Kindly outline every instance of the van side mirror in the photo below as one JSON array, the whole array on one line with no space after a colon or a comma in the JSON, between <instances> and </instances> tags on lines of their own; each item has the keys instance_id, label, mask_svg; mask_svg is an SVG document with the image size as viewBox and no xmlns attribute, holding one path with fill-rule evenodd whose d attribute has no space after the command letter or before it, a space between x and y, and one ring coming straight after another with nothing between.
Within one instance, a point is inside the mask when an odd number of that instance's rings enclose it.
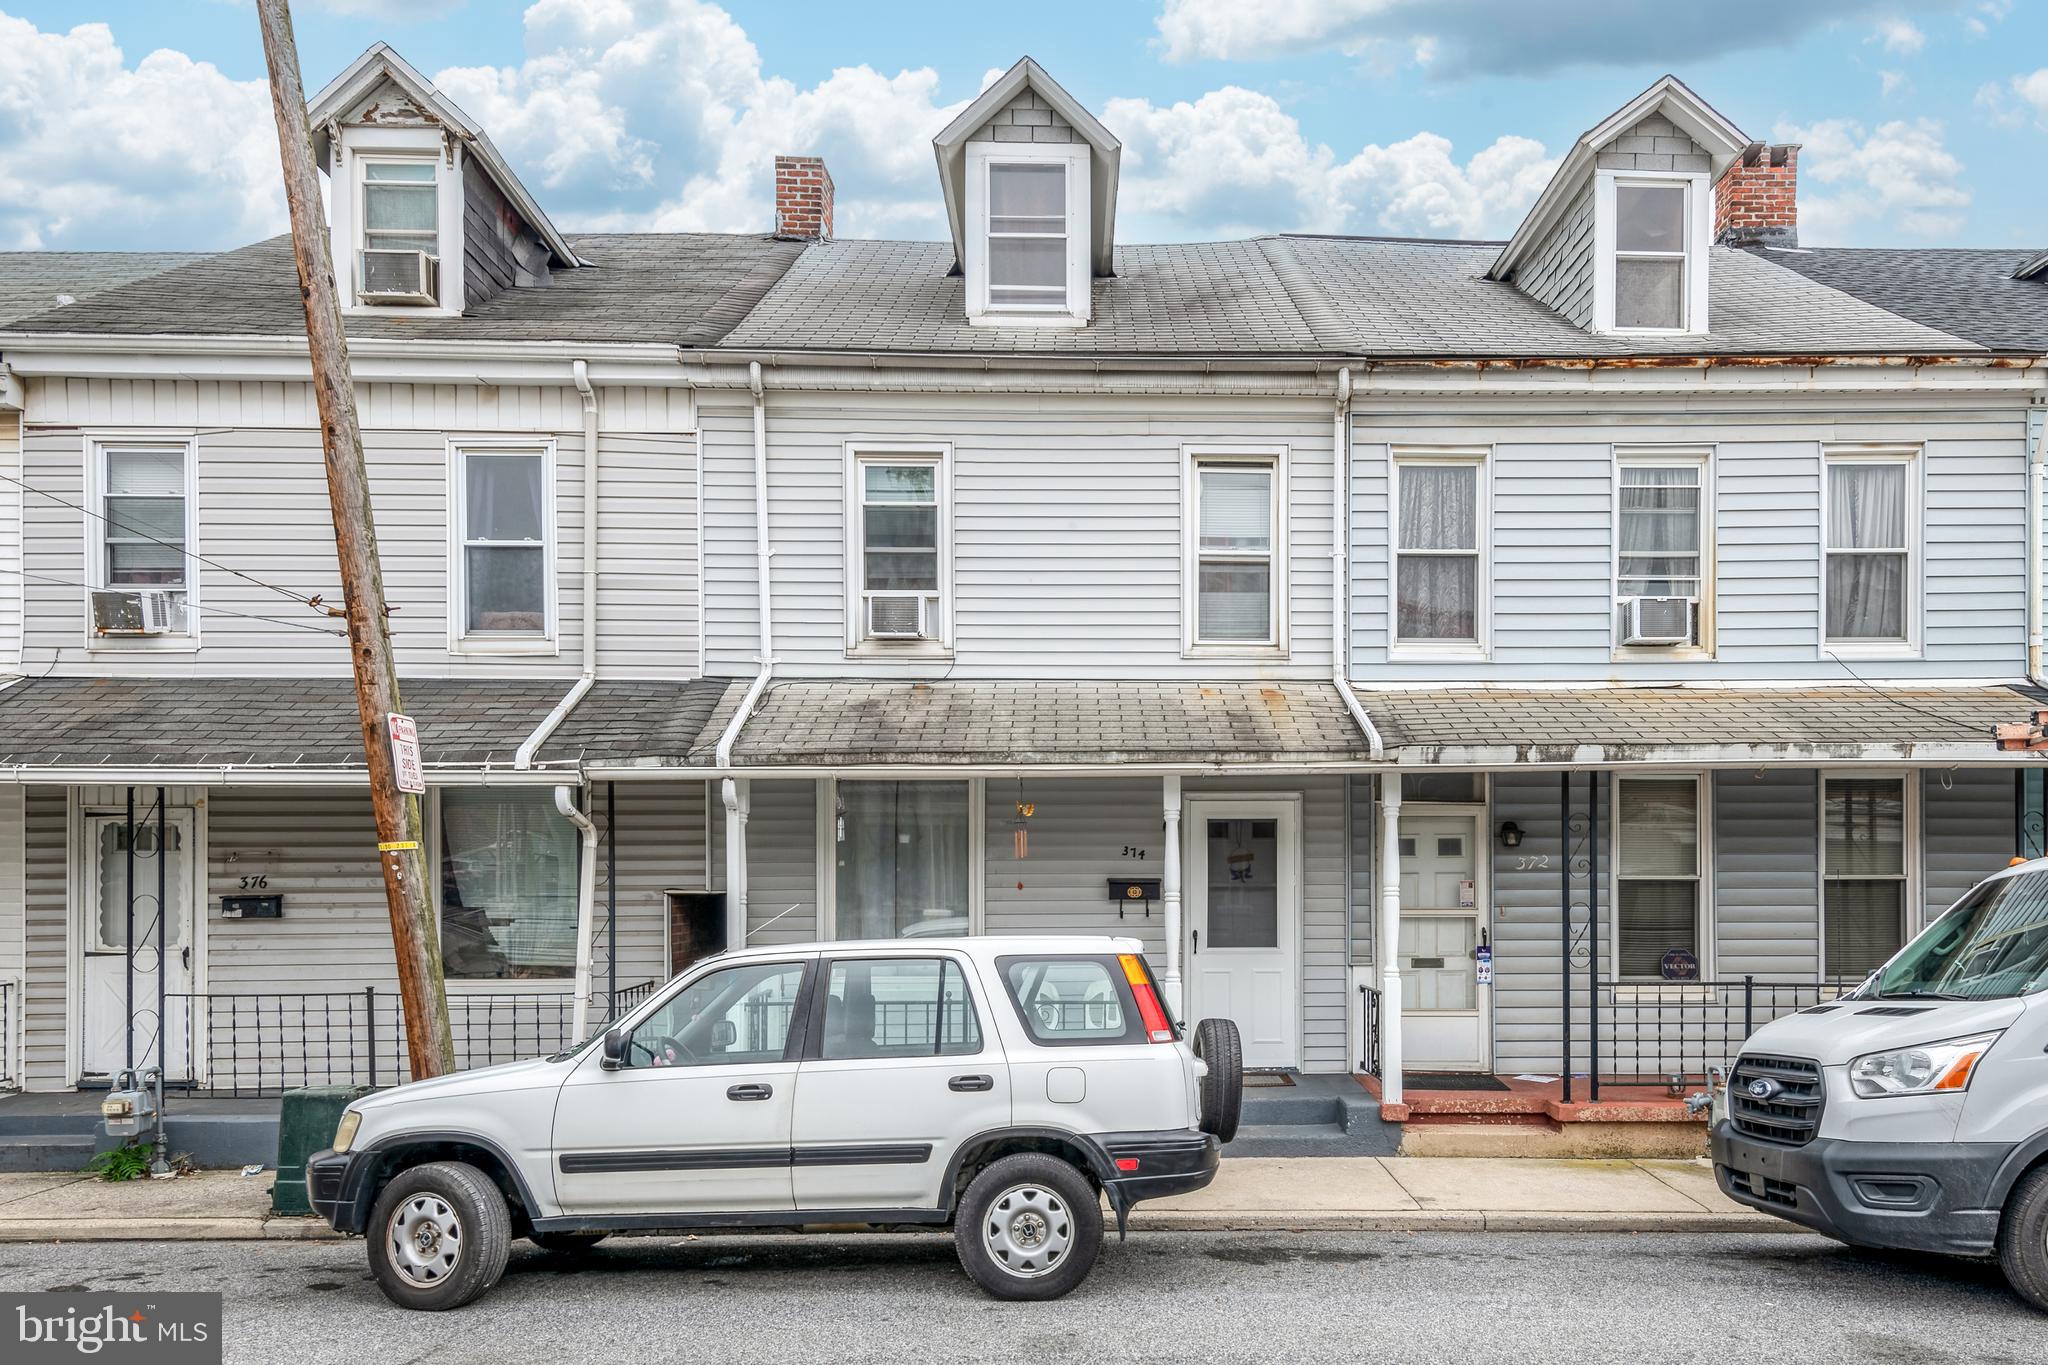
<instances>
[{"instance_id":1,"label":"van side mirror","mask_svg":"<svg viewBox=\"0 0 2048 1365\"><path fill-rule=\"evenodd\" d=\"M602 1041L602 1070L617 1070L623 1068L625 1054L630 1034L623 1028L613 1028L606 1032Z\"/></svg>"}]
</instances>

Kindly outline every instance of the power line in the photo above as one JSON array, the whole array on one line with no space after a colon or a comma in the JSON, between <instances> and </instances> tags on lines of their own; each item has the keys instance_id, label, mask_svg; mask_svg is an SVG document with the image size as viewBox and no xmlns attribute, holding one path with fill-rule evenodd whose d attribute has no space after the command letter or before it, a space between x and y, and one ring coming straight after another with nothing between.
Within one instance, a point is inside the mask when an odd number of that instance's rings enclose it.
<instances>
[{"instance_id":1,"label":"power line","mask_svg":"<svg viewBox=\"0 0 2048 1365\"><path fill-rule=\"evenodd\" d=\"M1904 700L1860 675L1840 656L1830 651L1822 651L1847 673L1855 681L1892 704L1922 716L1980 732L1986 728L1980 720L1974 719L1967 720L1919 706Z\"/></svg>"},{"instance_id":2,"label":"power line","mask_svg":"<svg viewBox=\"0 0 2048 1365\"><path fill-rule=\"evenodd\" d=\"M0 473L0 479L61 505L83 513L127 534L133 535L203 564L210 566L303 605L325 612L317 594L303 594L266 581L196 552L183 543L163 540L141 529L37 487L11 475Z\"/></svg>"},{"instance_id":3,"label":"power line","mask_svg":"<svg viewBox=\"0 0 2048 1365\"><path fill-rule=\"evenodd\" d=\"M186 610L261 622L318 633L345 639L346 631L301 621L236 611L188 601ZM44 584L94 590L90 584L24 572L24 579Z\"/></svg>"}]
</instances>

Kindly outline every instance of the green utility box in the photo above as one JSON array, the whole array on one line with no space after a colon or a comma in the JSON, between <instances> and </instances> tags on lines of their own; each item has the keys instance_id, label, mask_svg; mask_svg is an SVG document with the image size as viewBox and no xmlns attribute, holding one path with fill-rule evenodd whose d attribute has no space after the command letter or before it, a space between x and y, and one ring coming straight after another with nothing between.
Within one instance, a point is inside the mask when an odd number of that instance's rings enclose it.
<instances>
[{"instance_id":1,"label":"green utility box","mask_svg":"<svg viewBox=\"0 0 2048 1365\"><path fill-rule=\"evenodd\" d=\"M305 1165L310 1156L331 1146L340 1119L348 1104L374 1091L370 1086L318 1086L287 1091L282 1095L276 1168L277 1176L272 1192L272 1210L278 1215L303 1215L312 1213L305 1185Z\"/></svg>"}]
</instances>

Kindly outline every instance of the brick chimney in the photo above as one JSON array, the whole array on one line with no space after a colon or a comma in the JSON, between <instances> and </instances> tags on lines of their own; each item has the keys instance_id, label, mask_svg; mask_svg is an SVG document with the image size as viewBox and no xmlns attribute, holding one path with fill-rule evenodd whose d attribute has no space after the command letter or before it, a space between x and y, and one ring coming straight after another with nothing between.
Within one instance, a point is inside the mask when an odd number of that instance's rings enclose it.
<instances>
[{"instance_id":1,"label":"brick chimney","mask_svg":"<svg viewBox=\"0 0 2048 1365\"><path fill-rule=\"evenodd\" d=\"M1718 244L1738 247L1759 246L1797 247L1797 144L1771 145L1752 143L1715 186L1715 239Z\"/></svg>"},{"instance_id":2,"label":"brick chimney","mask_svg":"<svg viewBox=\"0 0 2048 1365\"><path fill-rule=\"evenodd\" d=\"M818 241L829 240L834 232L834 184L822 158L778 155L775 159L775 184L776 214L774 235L781 238Z\"/></svg>"}]
</instances>

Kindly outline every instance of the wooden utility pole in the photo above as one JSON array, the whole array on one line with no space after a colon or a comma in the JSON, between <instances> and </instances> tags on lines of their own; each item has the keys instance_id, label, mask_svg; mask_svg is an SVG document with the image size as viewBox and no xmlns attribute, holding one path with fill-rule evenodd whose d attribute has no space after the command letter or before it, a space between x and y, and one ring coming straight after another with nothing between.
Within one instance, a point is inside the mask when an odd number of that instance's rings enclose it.
<instances>
[{"instance_id":1,"label":"wooden utility pole","mask_svg":"<svg viewBox=\"0 0 2048 1365\"><path fill-rule=\"evenodd\" d=\"M363 740L391 925L412 1076L417 1079L450 1073L454 1062L437 928L427 887L420 802L400 789L386 719L401 711L356 402L292 25L286 0L257 0L301 290Z\"/></svg>"}]
</instances>

